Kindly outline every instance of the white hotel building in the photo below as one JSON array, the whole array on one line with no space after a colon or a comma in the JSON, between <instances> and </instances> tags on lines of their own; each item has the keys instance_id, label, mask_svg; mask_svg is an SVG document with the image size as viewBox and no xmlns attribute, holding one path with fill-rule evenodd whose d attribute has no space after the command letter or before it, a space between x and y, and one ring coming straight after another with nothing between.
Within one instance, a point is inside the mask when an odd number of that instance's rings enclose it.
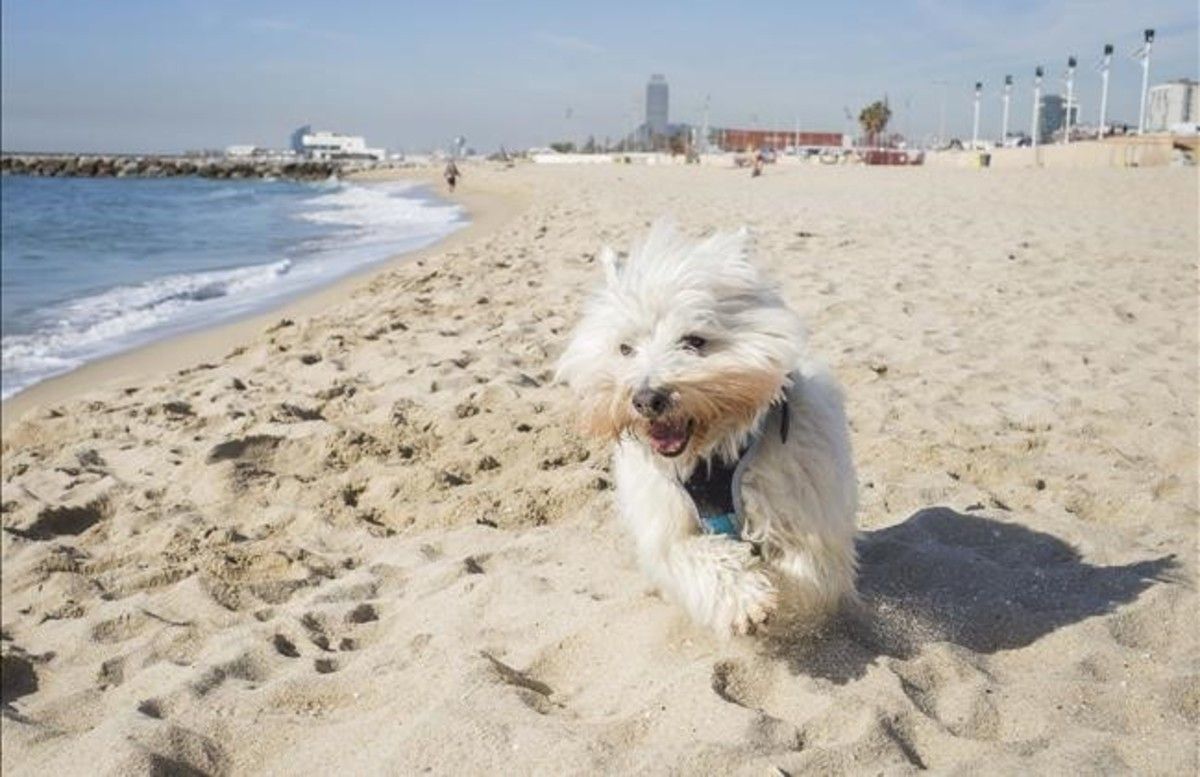
<instances>
[{"instance_id":1,"label":"white hotel building","mask_svg":"<svg viewBox=\"0 0 1200 777\"><path fill-rule=\"evenodd\" d=\"M347 135L335 132L323 131L313 131L308 125L295 130L291 137L291 146L297 155L317 160L362 159L382 160L386 158L386 150L367 147L364 137Z\"/></svg>"},{"instance_id":2,"label":"white hotel building","mask_svg":"<svg viewBox=\"0 0 1200 777\"><path fill-rule=\"evenodd\" d=\"M1200 84L1193 80L1181 79L1175 81L1154 86L1149 91L1147 125L1147 132L1171 132L1195 134L1200 126Z\"/></svg>"}]
</instances>

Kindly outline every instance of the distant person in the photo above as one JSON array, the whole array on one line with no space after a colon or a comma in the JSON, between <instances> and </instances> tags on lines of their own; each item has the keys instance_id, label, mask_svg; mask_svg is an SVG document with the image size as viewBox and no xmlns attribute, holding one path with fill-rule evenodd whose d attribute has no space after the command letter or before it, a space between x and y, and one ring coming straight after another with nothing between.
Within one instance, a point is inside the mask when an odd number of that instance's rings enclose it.
<instances>
[{"instance_id":1,"label":"distant person","mask_svg":"<svg viewBox=\"0 0 1200 777\"><path fill-rule=\"evenodd\" d=\"M762 175L765 162L765 155L761 149L755 155L752 171L752 177L758 177Z\"/></svg>"},{"instance_id":2,"label":"distant person","mask_svg":"<svg viewBox=\"0 0 1200 777\"><path fill-rule=\"evenodd\" d=\"M448 162L443 174L450 192L453 193L455 190L457 179L462 175L452 158Z\"/></svg>"}]
</instances>

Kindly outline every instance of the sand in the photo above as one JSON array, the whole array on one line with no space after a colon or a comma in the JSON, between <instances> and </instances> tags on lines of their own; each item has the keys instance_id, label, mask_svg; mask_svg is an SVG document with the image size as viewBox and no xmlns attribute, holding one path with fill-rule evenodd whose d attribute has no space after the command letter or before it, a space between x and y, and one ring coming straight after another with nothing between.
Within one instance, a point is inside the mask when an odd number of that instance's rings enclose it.
<instances>
[{"instance_id":1,"label":"sand","mask_svg":"<svg viewBox=\"0 0 1200 777\"><path fill-rule=\"evenodd\" d=\"M462 184L481 223L415 257L270 316L133 353L35 389L5 405L2 478L3 769L5 774L579 774L1196 773L1200 700L1200 640L1197 633L1197 180L1194 170L1019 170L770 168L761 179L721 168L472 166ZM578 436L567 392L552 382L553 363L598 272L594 255L604 241L622 248L665 213L691 234L748 223L760 259L810 325L812 350L830 363L846 386L860 476L864 608L815 633L717 641L649 589L613 516L605 446Z\"/></svg>"}]
</instances>

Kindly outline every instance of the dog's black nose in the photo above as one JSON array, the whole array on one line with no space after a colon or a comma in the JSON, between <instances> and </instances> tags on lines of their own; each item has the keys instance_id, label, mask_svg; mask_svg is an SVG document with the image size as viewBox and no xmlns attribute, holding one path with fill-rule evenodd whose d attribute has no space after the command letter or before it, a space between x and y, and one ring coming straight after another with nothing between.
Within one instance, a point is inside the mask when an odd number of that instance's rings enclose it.
<instances>
[{"instance_id":1,"label":"dog's black nose","mask_svg":"<svg viewBox=\"0 0 1200 777\"><path fill-rule=\"evenodd\" d=\"M667 410L670 401L668 396L664 391L648 388L644 388L637 391L632 398L632 403L636 411L645 418L653 420L660 416Z\"/></svg>"}]
</instances>

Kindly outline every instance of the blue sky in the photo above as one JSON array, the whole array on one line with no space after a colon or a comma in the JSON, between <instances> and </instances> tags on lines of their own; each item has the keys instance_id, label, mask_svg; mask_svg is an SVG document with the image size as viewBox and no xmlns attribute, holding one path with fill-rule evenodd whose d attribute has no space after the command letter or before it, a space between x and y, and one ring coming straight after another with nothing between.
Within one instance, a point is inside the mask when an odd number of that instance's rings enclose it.
<instances>
[{"instance_id":1,"label":"blue sky","mask_svg":"<svg viewBox=\"0 0 1200 777\"><path fill-rule=\"evenodd\" d=\"M713 125L791 128L796 120L807 130L847 130L846 114L887 93L894 109L893 127L916 136L936 131L943 89L950 134L970 133L972 85L984 81L983 134L998 135L1000 116L999 86L1007 72L1016 78L1011 126L1028 126L1034 66L1045 65L1047 90L1058 91L1069 53L1082 62L1077 84L1084 122L1095 122L1100 78L1091 68L1106 41L1116 45L1109 116L1136 123L1140 67L1127 56L1139 45L1143 27L1158 29L1151 81L1198 76L1197 7L1195 0L1049 0L1045 2L758 2L751 12L729 2L650 3L390 2L227 2L3 0L2 13L2 145L7 150L164 151L244 143L282 147L291 128L303 124L366 135L370 144L415 151L441 146L458 133L479 150L537 145L561 138L619 136L642 119L644 85L650 73L664 72L671 86L671 120L699 123L707 94Z\"/></svg>"}]
</instances>

